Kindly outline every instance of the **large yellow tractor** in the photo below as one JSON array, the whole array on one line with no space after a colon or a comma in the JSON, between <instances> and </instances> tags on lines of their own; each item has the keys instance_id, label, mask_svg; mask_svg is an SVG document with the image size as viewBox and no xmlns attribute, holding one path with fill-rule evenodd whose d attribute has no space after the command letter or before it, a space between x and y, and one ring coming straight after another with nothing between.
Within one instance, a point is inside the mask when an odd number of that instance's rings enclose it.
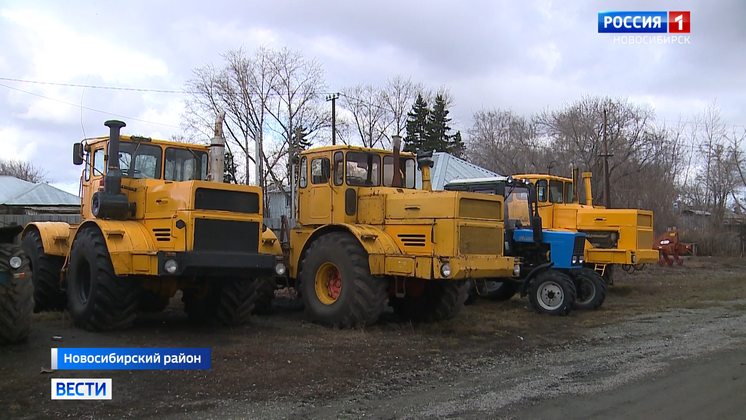
<instances>
[{"instance_id":1,"label":"large yellow tractor","mask_svg":"<svg viewBox=\"0 0 746 420\"><path fill-rule=\"evenodd\" d=\"M528 179L535 184L539 209L545 228L578 231L586 234L585 262L587 266L599 272L608 283L613 283L613 265L635 265L658 262L658 252L652 249L654 236L653 225L653 215L651 211L635 209L609 209L593 205L591 190L591 173L587 172L582 174L585 182L586 204L580 204L578 190L578 169L573 172L573 178L569 178L543 174L530 174L512 175L517 179Z\"/></svg>"},{"instance_id":2,"label":"large yellow tractor","mask_svg":"<svg viewBox=\"0 0 746 420\"><path fill-rule=\"evenodd\" d=\"M74 145L73 161L77 165L84 165L81 181L82 200L81 207L82 223L73 225L51 222L39 222L26 225L22 235L22 244L31 261L37 311L67 307L77 326L92 330L122 329L131 325L138 311L155 311L164 309L177 290L182 290L185 309L191 319L197 321L211 320L231 325L245 322L253 310L258 279L286 273L284 257L274 234L263 226L263 197L260 187L222 184L223 145L216 141L211 147L157 140L135 136L120 136L120 129L126 125L119 121L108 121L104 124L110 128L110 136L89 139ZM216 128L216 138L222 138L222 119Z\"/></svg>"},{"instance_id":3,"label":"large yellow tractor","mask_svg":"<svg viewBox=\"0 0 746 420\"><path fill-rule=\"evenodd\" d=\"M503 198L475 193L431 190L429 173L432 162L429 156L422 156L417 163L422 171L423 190L415 190L416 162L413 154L398 152L398 138L393 152L352 146L332 146L303 151L295 160L297 167L297 225L290 231L289 250L290 280L294 281L304 301L306 313L312 321L345 328L373 324L388 304L403 318L420 321L434 321L452 318L460 312L467 297L467 278L511 277L518 274L515 258L503 256Z\"/></svg>"}]
</instances>

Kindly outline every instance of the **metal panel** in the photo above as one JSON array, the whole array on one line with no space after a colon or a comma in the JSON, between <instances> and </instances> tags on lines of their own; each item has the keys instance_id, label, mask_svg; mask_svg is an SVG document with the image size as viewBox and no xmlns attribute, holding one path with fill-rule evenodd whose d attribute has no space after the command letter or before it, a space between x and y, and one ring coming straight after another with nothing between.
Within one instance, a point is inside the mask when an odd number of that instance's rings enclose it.
<instances>
[{"instance_id":1,"label":"metal panel","mask_svg":"<svg viewBox=\"0 0 746 420\"><path fill-rule=\"evenodd\" d=\"M479 254L484 255L501 255L503 242L503 230L497 227L471 226L466 225L460 227L459 250L461 255Z\"/></svg>"}]
</instances>

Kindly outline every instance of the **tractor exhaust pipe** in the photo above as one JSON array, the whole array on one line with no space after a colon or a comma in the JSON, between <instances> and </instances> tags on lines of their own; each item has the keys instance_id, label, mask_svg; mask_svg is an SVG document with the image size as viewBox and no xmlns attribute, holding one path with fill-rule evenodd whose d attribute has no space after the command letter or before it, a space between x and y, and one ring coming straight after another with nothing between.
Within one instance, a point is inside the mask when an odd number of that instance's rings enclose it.
<instances>
[{"instance_id":1,"label":"tractor exhaust pipe","mask_svg":"<svg viewBox=\"0 0 746 420\"><path fill-rule=\"evenodd\" d=\"M104 125L110 128L110 133L107 153L108 155L108 166L105 178L104 189L105 193L115 195L121 193L121 186L122 174L120 169L119 158L120 130L127 125L124 122L116 120L109 120L104 123Z\"/></svg>"},{"instance_id":2,"label":"tractor exhaust pipe","mask_svg":"<svg viewBox=\"0 0 746 420\"><path fill-rule=\"evenodd\" d=\"M583 172L582 175L583 178L585 183L586 201L586 205L591 206L593 206L593 199L591 185L591 181L592 173L590 172Z\"/></svg>"},{"instance_id":3,"label":"tractor exhaust pipe","mask_svg":"<svg viewBox=\"0 0 746 420\"><path fill-rule=\"evenodd\" d=\"M208 180L219 183L224 182L225 148L225 141L223 129L223 123L225 116L225 111L220 111L215 121L214 134L213 139L212 137L209 153L209 171Z\"/></svg>"}]
</instances>

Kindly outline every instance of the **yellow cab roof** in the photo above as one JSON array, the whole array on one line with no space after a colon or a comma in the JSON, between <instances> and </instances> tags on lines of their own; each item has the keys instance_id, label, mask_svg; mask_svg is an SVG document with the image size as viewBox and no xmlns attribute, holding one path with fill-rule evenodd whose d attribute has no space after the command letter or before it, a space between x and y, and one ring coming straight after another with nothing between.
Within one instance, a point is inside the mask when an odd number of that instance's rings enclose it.
<instances>
[{"instance_id":1,"label":"yellow cab roof","mask_svg":"<svg viewBox=\"0 0 746 420\"><path fill-rule=\"evenodd\" d=\"M368 148L358 146L344 145L334 145L332 146L326 146L309 149L302 152L301 151L301 155L306 154L320 152L347 151L353 151L369 153L386 154L393 154L393 151L380 149ZM414 157L414 154L410 152L400 152L401 157Z\"/></svg>"},{"instance_id":2,"label":"yellow cab roof","mask_svg":"<svg viewBox=\"0 0 746 420\"><path fill-rule=\"evenodd\" d=\"M513 175L513 179L526 179L526 178L534 180L542 179L549 180L556 180L566 182L572 182L571 178L564 177L552 175L542 174L520 174L518 175Z\"/></svg>"},{"instance_id":3,"label":"yellow cab roof","mask_svg":"<svg viewBox=\"0 0 746 420\"><path fill-rule=\"evenodd\" d=\"M210 147L204 145L154 139L141 136L138 136L120 135L120 142L137 142L139 138L143 143L157 145L165 147L180 147L189 148L195 150L201 150L208 151ZM103 136L101 137L89 138L83 139L90 145L104 142L109 140L109 136ZM148 139L143 142L142 139ZM136 137L133 141L132 137Z\"/></svg>"}]
</instances>

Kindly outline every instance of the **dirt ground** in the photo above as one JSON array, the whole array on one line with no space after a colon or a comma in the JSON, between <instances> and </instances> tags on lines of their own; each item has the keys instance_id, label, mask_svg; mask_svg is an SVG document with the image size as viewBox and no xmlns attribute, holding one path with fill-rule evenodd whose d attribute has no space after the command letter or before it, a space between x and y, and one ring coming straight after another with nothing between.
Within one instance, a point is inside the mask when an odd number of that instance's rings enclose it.
<instances>
[{"instance_id":1,"label":"dirt ground","mask_svg":"<svg viewBox=\"0 0 746 420\"><path fill-rule=\"evenodd\" d=\"M374 326L361 330L336 330L309 323L292 303L282 299L269 316L254 317L249 325L238 328L196 327L188 324L177 301L166 312L142 316L130 331L94 335L74 328L66 314L37 314L33 332L27 343L0 349L0 418L262 418L580 418L602 413L605 418L616 418L625 410L608 410L615 403L624 406L642 395L660 396L640 410L628 407L627 414L661 413L678 405L664 390L656 394L651 383L657 378L674 378L672 384L699 380L704 372L721 372L712 378L711 392L741 401L743 393L733 394L733 387L745 381L717 379L722 375L740 378L746 364L746 259L701 258L687 260L683 266L667 267L647 266L645 270L628 274L619 270L603 306L598 311L574 311L568 318L533 314L526 298L514 298L507 302L477 301L452 321L430 324L403 323L390 314ZM60 371L43 375L39 369L49 367L51 347L212 347L212 370L199 371ZM99 377L113 379L113 401L51 401L50 378ZM53 335L62 335L62 341L52 341ZM692 398L682 393L682 402Z\"/></svg>"}]
</instances>

